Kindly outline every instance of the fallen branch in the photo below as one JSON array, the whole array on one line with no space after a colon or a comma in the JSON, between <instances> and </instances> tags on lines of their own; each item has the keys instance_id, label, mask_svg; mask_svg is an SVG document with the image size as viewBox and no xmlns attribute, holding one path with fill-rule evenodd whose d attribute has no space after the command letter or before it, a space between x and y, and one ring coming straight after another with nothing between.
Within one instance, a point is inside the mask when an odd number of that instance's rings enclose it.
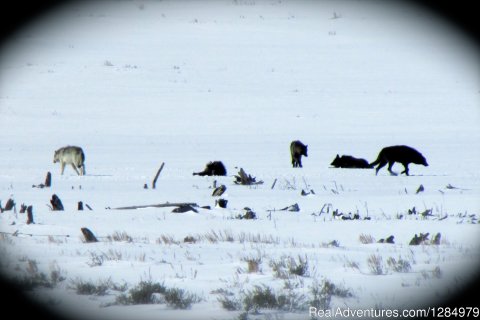
<instances>
[{"instance_id":1,"label":"fallen branch","mask_svg":"<svg viewBox=\"0 0 480 320\"><path fill-rule=\"evenodd\" d=\"M273 190L277 181L277 178L276 178L273 183L271 187L272 191Z\"/></svg>"},{"instance_id":2,"label":"fallen branch","mask_svg":"<svg viewBox=\"0 0 480 320\"><path fill-rule=\"evenodd\" d=\"M108 207L105 209L116 210L129 210L136 209L153 208L174 207L184 207L189 206L193 207L197 207L199 206L195 203L173 203L165 202L167 203L160 204L140 205L129 206L112 208Z\"/></svg>"}]
</instances>

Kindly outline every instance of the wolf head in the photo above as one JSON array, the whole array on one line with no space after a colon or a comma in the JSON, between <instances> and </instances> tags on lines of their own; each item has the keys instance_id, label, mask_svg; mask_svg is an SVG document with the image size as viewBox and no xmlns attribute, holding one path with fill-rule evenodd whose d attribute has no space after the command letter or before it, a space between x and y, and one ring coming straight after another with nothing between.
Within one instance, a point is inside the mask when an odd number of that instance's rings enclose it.
<instances>
[{"instance_id":1,"label":"wolf head","mask_svg":"<svg viewBox=\"0 0 480 320\"><path fill-rule=\"evenodd\" d=\"M306 157L308 157L308 153L307 155L308 149L308 145L305 145L302 151L302 154Z\"/></svg>"},{"instance_id":2,"label":"wolf head","mask_svg":"<svg viewBox=\"0 0 480 320\"><path fill-rule=\"evenodd\" d=\"M54 163L56 163L60 161L60 150L56 150L54 154L53 164Z\"/></svg>"},{"instance_id":3,"label":"wolf head","mask_svg":"<svg viewBox=\"0 0 480 320\"><path fill-rule=\"evenodd\" d=\"M297 154L302 155L306 157L308 157L308 145L305 145L300 142L295 145L295 150Z\"/></svg>"},{"instance_id":4,"label":"wolf head","mask_svg":"<svg viewBox=\"0 0 480 320\"><path fill-rule=\"evenodd\" d=\"M423 155L419 153L417 159L415 159L414 163L417 164L421 165L428 166L427 160L426 159Z\"/></svg>"},{"instance_id":5,"label":"wolf head","mask_svg":"<svg viewBox=\"0 0 480 320\"><path fill-rule=\"evenodd\" d=\"M339 167L341 164L341 159L338 154L337 154L335 159L332 161L331 165L335 167Z\"/></svg>"}]
</instances>

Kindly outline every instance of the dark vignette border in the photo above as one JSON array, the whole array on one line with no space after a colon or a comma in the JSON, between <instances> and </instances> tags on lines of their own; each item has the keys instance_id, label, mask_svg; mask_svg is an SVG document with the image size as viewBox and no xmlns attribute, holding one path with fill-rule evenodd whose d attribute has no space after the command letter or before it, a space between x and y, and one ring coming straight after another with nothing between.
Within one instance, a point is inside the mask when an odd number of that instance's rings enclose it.
<instances>
[{"instance_id":1,"label":"dark vignette border","mask_svg":"<svg viewBox=\"0 0 480 320\"><path fill-rule=\"evenodd\" d=\"M480 48L480 32L478 26L478 7L476 1L466 0L397 0L401 2L418 6L420 10L427 10L445 21L458 32L464 35L474 46L477 56ZM15 33L46 14L64 5L74 2L70 0L61 0L23 1L11 1L2 9L4 16L0 21L0 56L4 46ZM0 313L5 316L9 315L13 318L22 319L33 316L36 320L47 319L67 319L40 304L33 301L26 295L18 290L12 282L6 279L0 278ZM480 272L477 272L477 278L473 279L470 285L449 300L441 302L441 306L448 307L480 307L480 301L477 294L480 289ZM68 319L77 319L71 315Z\"/></svg>"}]
</instances>

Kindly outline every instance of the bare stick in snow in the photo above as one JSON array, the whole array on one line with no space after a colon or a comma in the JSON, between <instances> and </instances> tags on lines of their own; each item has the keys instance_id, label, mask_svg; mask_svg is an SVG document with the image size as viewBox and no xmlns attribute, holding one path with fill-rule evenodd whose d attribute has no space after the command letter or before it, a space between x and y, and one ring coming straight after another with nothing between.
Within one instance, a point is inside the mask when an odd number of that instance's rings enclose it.
<instances>
[{"instance_id":1,"label":"bare stick in snow","mask_svg":"<svg viewBox=\"0 0 480 320\"><path fill-rule=\"evenodd\" d=\"M163 169L165 163L163 161L159 169L156 174L154 179L152 183L152 188L155 189L156 183L158 178L160 174Z\"/></svg>"}]
</instances>

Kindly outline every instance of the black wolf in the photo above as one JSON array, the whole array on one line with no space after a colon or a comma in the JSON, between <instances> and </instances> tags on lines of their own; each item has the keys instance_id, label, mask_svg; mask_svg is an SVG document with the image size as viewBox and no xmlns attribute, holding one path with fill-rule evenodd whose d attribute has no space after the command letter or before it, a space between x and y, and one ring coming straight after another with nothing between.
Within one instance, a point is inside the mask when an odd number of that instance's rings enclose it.
<instances>
[{"instance_id":1,"label":"black wolf","mask_svg":"<svg viewBox=\"0 0 480 320\"><path fill-rule=\"evenodd\" d=\"M397 162L401 163L404 166L405 170L401 172L406 174L408 177L409 173L408 164L411 163L427 166L429 166L424 156L419 152L413 148L403 145L398 146L392 146L383 148L378 155L377 160L369 164L373 167L378 164L378 166L376 169L376 174L378 174L378 171L388 163L388 171L393 175L397 175L391 170L394 163Z\"/></svg>"},{"instance_id":2,"label":"black wolf","mask_svg":"<svg viewBox=\"0 0 480 320\"><path fill-rule=\"evenodd\" d=\"M206 176L226 176L227 174L226 168L225 168L224 164L220 161L215 161L207 163L205 169L201 172L193 173L193 175Z\"/></svg>"},{"instance_id":3,"label":"black wolf","mask_svg":"<svg viewBox=\"0 0 480 320\"><path fill-rule=\"evenodd\" d=\"M370 165L367 160L359 158L356 158L352 156L344 155L343 154L341 158L338 154L331 164L333 166L337 168L359 168L361 169L372 168L374 167Z\"/></svg>"},{"instance_id":4,"label":"black wolf","mask_svg":"<svg viewBox=\"0 0 480 320\"><path fill-rule=\"evenodd\" d=\"M295 167L302 167L301 158L302 154L303 155L308 158L307 150L308 146L297 140L291 142L290 147L291 156L292 160L292 166Z\"/></svg>"}]
</instances>

